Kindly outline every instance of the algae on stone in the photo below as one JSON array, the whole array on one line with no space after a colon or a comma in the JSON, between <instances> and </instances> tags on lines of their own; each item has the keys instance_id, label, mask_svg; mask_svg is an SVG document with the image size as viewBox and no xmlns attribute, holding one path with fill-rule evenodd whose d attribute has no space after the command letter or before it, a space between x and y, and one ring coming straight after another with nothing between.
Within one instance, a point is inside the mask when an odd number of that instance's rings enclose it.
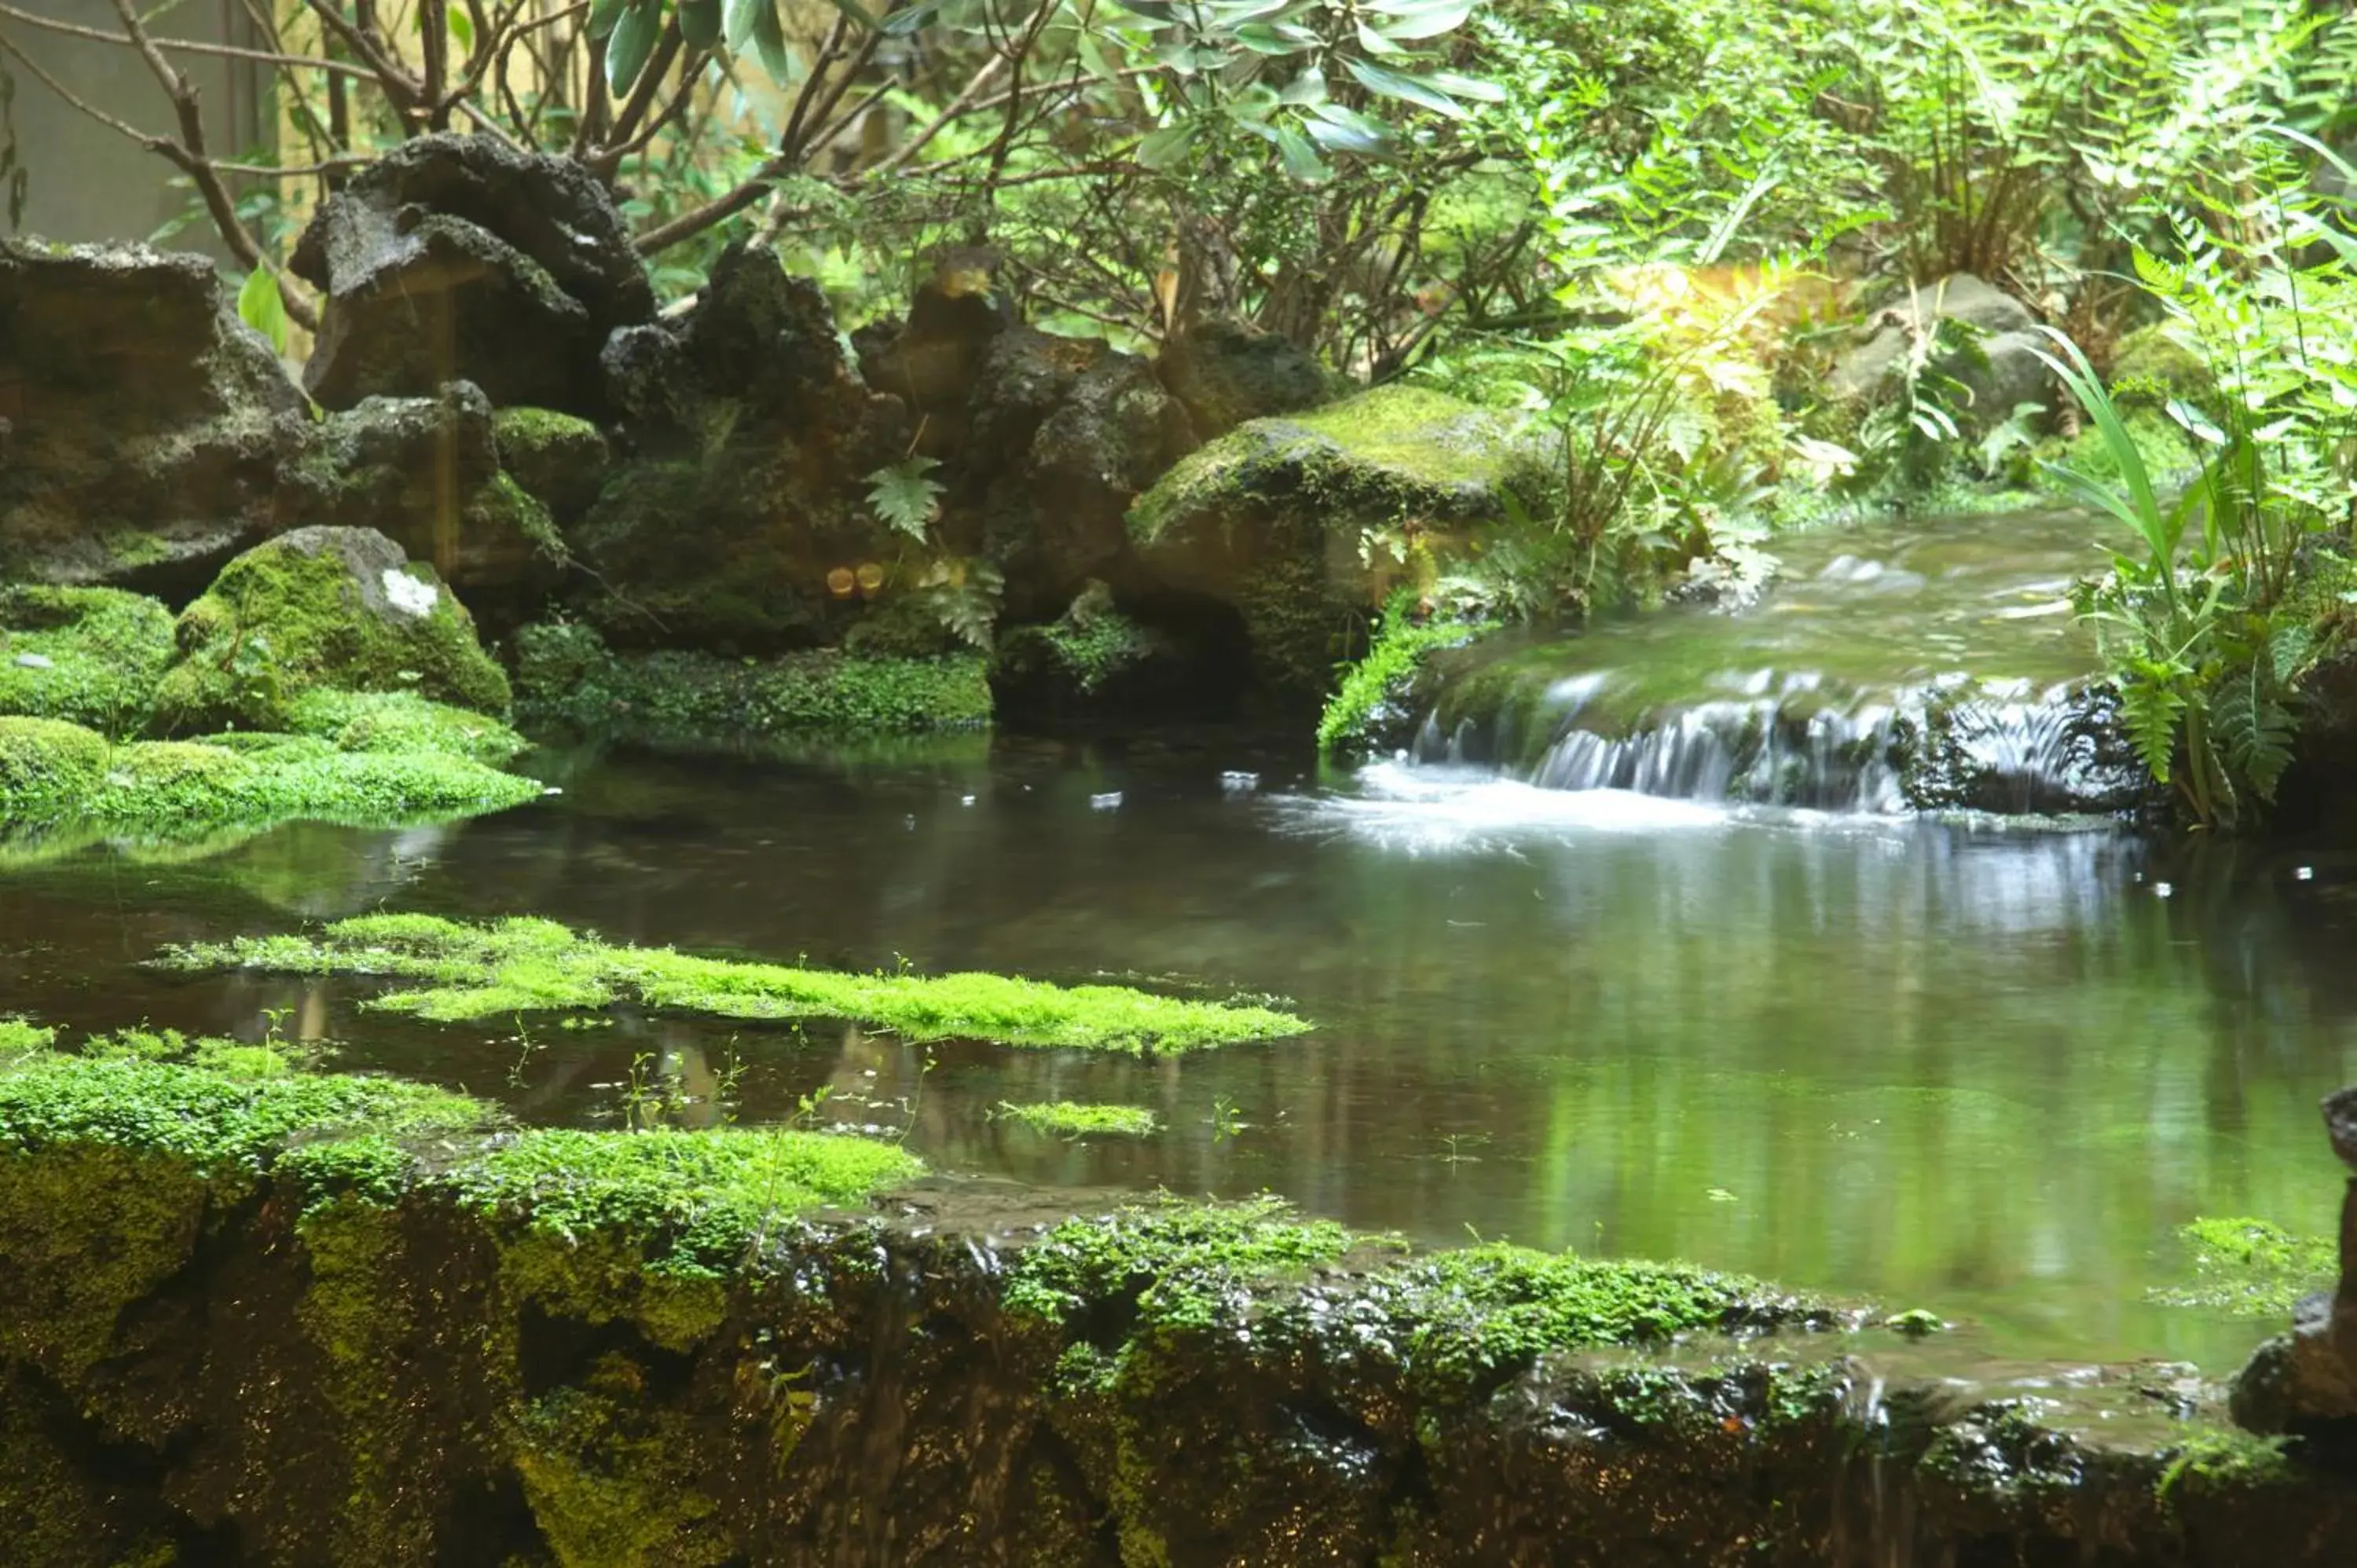
<instances>
[{"instance_id":1,"label":"algae on stone","mask_svg":"<svg viewBox=\"0 0 2357 1568\"><path fill-rule=\"evenodd\" d=\"M2179 1235L2190 1253L2191 1283L2156 1291L2153 1298L2165 1305L2221 1309L2239 1316L2275 1318L2288 1316L2300 1298L2315 1291L2330 1289L2339 1271L2338 1241L2332 1237L2298 1235L2256 1219L2202 1217L2179 1228Z\"/></svg>"},{"instance_id":2,"label":"algae on stone","mask_svg":"<svg viewBox=\"0 0 2357 1568\"><path fill-rule=\"evenodd\" d=\"M173 653L173 620L169 611L157 600L115 589L20 585L0 587L0 714L64 720L118 737L137 734L147 724L155 693Z\"/></svg>"},{"instance_id":3,"label":"algae on stone","mask_svg":"<svg viewBox=\"0 0 2357 1568\"><path fill-rule=\"evenodd\" d=\"M280 536L234 559L181 616L177 629L178 659L163 678L156 703L157 728L171 735L231 728L283 729L293 703L314 689L412 693L429 699L494 714L504 713L511 700L506 676L478 644L470 616L428 567L409 562L395 543L371 530L307 528Z\"/></svg>"},{"instance_id":4,"label":"algae on stone","mask_svg":"<svg viewBox=\"0 0 2357 1568\"><path fill-rule=\"evenodd\" d=\"M1132 507L1131 535L1146 564L1172 586L1230 603L1243 618L1263 680L1292 698L1324 697L1356 626L1382 602L1396 572L1383 564L1397 553L1368 538L1382 531L1413 532L1420 552L1441 556L1468 547L1473 529L1509 519L1513 504L1534 508L1553 480L1538 449L1502 417L1427 390L1394 385L1297 416L1252 421L1185 458Z\"/></svg>"},{"instance_id":5,"label":"algae on stone","mask_svg":"<svg viewBox=\"0 0 2357 1568\"><path fill-rule=\"evenodd\" d=\"M381 976L416 983L376 996L367 1005L447 1023L536 1010L599 1008L628 997L657 1009L752 1020L854 1019L918 1041L969 1036L1024 1047L1095 1049L1135 1055L1168 1055L1299 1034L1310 1026L1302 1019L1262 1005L1177 1000L1115 985L1063 986L992 974L854 974L795 966L701 958L665 950L611 946L548 920L520 918L475 926L424 915L362 916L328 925L317 937L261 937L169 950L161 962L188 972L229 969Z\"/></svg>"},{"instance_id":6,"label":"algae on stone","mask_svg":"<svg viewBox=\"0 0 2357 1568\"><path fill-rule=\"evenodd\" d=\"M1042 1133L1073 1139L1095 1135L1146 1136L1159 1131L1160 1122L1155 1112L1144 1107L1060 1101L1030 1103L1001 1102L997 1113Z\"/></svg>"}]
</instances>

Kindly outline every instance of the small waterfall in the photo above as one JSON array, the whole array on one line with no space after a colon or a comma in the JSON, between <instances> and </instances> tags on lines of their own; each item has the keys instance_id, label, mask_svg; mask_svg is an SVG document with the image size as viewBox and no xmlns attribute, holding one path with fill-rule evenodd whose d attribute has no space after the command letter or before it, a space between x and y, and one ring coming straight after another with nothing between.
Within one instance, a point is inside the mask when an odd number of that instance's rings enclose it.
<instances>
[{"instance_id":1,"label":"small waterfall","mask_svg":"<svg viewBox=\"0 0 2357 1568\"><path fill-rule=\"evenodd\" d=\"M1598 626L1565 640L1505 639L1453 667L1413 747L1417 761L1487 764L1539 787L1867 813L1960 809L2010 814L2111 813L2134 806L2142 782L2113 722L2092 643L2069 613L2068 585L2077 570L2095 564L2084 515L2037 514L2012 518L1934 520L1794 540L1783 578L1755 607L1732 615L1672 609Z\"/></svg>"}]
</instances>

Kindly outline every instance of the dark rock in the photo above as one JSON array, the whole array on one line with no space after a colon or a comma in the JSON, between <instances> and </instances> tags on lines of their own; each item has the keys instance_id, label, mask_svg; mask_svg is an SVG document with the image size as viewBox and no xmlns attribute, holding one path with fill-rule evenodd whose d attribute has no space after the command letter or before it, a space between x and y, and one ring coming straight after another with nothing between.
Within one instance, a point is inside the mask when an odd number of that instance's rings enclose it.
<instances>
[{"instance_id":1,"label":"dark rock","mask_svg":"<svg viewBox=\"0 0 2357 1568\"><path fill-rule=\"evenodd\" d=\"M2357 1441L2357 1174L2345 1185L2338 1234L2340 1274L2336 1292L2313 1294L2296 1305L2292 1330L2262 1345L2234 1381L2231 1409L2236 1423L2261 1434L2294 1433ZM2320 1104L2328 1135L2337 1157L2357 1173L2357 1085L2330 1094Z\"/></svg>"},{"instance_id":2,"label":"dark rock","mask_svg":"<svg viewBox=\"0 0 2357 1568\"><path fill-rule=\"evenodd\" d=\"M1097 581L1089 585L1054 623L1016 626L999 636L988 672L996 711L1004 723L1034 729L1119 728L1178 714L1213 713L1233 700L1247 671L1220 658L1222 648L1165 628L1146 624L1116 608L1110 587Z\"/></svg>"},{"instance_id":3,"label":"dark rock","mask_svg":"<svg viewBox=\"0 0 2357 1568\"><path fill-rule=\"evenodd\" d=\"M871 393L848 360L824 295L810 282L787 275L771 252L736 247L722 256L702 297L682 319L622 331L607 344L603 371L628 449L575 536L576 552L608 587L586 611L618 645L685 646L749 655L827 642L856 610L829 586L829 574L877 566L899 553L888 532L866 507L866 475L900 456L908 440L898 403Z\"/></svg>"},{"instance_id":4,"label":"dark rock","mask_svg":"<svg viewBox=\"0 0 2357 1568\"><path fill-rule=\"evenodd\" d=\"M530 495L544 505L560 529L578 521L595 501L608 476L612 457L608 443L595 424L550 410L520 407L498 410L492 418L499 464Z\"/></svg>"},{"instance_id":5,"label":"dark rock","mask_svg":"<svg viewBox=\"0 0 2357 1568\"><path fill-rule=\"evenodd\" d=\"M1958 274L1915 290L1869 315L1864 339L1838 360L1828 388L1836 399L1871 401L1886 396L1905 366L1914 338L1949 321L1967 328L1974 341L1934 357L1931 369L1961 383L1968 395L1967 407L1950 410L1966 434L1980 435L2006 422L2021 403L2038 403L2052 413L2057 387L2039 354L2047 346L2028 306L1970 274Z\"/></svg>"},{"instance_id":6,"label":"dark rock","mask_svg":"<svg viewBox=\"0 0 2357 1568\"><path fill-rule=\"evenodd\" d=\"M904 326L887 342L872 336L861 344L861 368L871 387L899 399L921 431L921 451L939 456L956 453L967 439L969 410L995 340L1011 326L1011 317L995 285L995 258L986 251L964 248L938 257L931 274L918 289Z\"/></svg>"},{"instance_id":7,"label":"dark rock","mask_svg":"<svg viewBox=\"0 0 2357 1568\"><path fill-rule=\"evenodd\" d=\"M555 581L564 558L564 544L545 508L502 472L490 405L482 392L469 382L456 381L428 398L371 397L321 422L318 443L299 475L312 494L307 510L348 527L377 530L414 559L431 562L446 583L466 594L543 592Z\"/></svg>"},{"instance_id":8,"label":"dark rock","mask_svg":"<svg viewBox=\"0 0 2357 1568\"><path fill-rule=\"evenodd\" d=\"M1322 698L1355 630L1380 602L1384 579L1364 552L1365 535L1373 529L1414 528L1422 548L1443 557L1469 544L1473 529L1506 519L1510 494L1528 504L1550 483L1544 455L1490 413L1420 388L1386 387L1296 418L1253 421L1185 458L1133 507L1127 521L1142 570L1162 589L1232 606L1243 621L1262 686L1295 705Z\"/></svg>"},{"instance_id":9,"label":"dark rock","mask_svg":"<svg viewBox=\"0 0 2357 1568\"><path fill-rule=\"evenodd\" d=\"M598 415L599 350L615 329L652 318L654 299L622 220L603 187L580 165L560 157L518 152L485 137L442 134L411 141L358 173L314 218L293 255L293 271L322 291L322 322L305 379L315 398L331 408L346 408L371 395L425 396L451 379L471 380L499 405L525 404Z\"/></svg>"},{"instance_id":10,"label":"dark rock","mask_svg":"<svg viewBox=\"0 0 2357 1568\"><path fill-rule=\"evenodd\" d=\"M239 322L211 263L203 257L131 248L52 247L35 242L0 241L0 575L61 584L102 584L192 593L230 555L280 526L290 514L280 475L305 453L311 436L304 402L264 339Z\"/></svg>"},{"instance_id":11,"label":"dark rock","mask_svg":"<svg viewBox=\"0 0 2357 1568\"><path fill-rule=\"evenodd\" d=\"M1327 381L1314 356L1284 338L1226 317L1204 321L1165 345L1156 365L1161 381L1186 408L1199 438L1212 439L1252 419L1295 413L1324 401Z\"/></svg>"},{"instance_id":12,"label":"dark rock","mask_svg":"<svg viewBox=\"0 0 2357 1568\"><path fill-rule=\"evenodd\" d=\"M505 712L511 699L505 675L479 647L470 615L428 567L410 562L398 543L372 529L311 526L284 534L236 558L181 616L176 629L178 658L156 690L155 724L160 734L199 734L231 728L280 729L296 699L320 687L360 692L414 692L431 700L493 714Z\"/></svg>"}]
</instances>

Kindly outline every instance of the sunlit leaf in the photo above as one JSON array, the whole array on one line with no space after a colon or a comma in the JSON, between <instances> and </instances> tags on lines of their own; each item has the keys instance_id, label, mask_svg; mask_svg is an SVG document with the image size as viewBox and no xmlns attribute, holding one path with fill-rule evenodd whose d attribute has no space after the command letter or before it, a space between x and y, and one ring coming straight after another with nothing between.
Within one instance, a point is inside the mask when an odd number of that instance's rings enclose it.
<instances>
[{"instance_id":1,"label":"sunlit leaf","mask_svg":"<svg viewBox=\"0 0 2357 1568\"><path fill-rule=\"evenodd\" d=\"M773 11L773 0L724 0L724 37L728 50L735 55L743 55L752 42L761 16Z\"/></svg>"},{"instance_id":2,"label":"sunlit leaf","mask_svg":"<svg viewBox=\"0 0 2357 1568\"><path fill-rule=\"evenodd\" d=\"M1314 104L1312 112L1315 116L1305 127L1318 145L1331 150L1361 154L1376 154L1388 146L1394 134L1388 126L1360 112L1329 102Z\"/></svg>"},{"instance_id":3,"label":"sunlit leaf","mask_svg":"<svg viewBox=\"0 0 2357 1568\"><path fill-rule=\"evenodd\" d=\"M260 333L270 342L274 351L283 356L287 350L288 322L278 278L268 267L257 267L248 275L238 295L237 308L242 321Z\"/></svg>"},{"instance_id":4,"label":"sunlit leaf","mask_svg":"<svg viewBox=\"0 0 2357 1568\"><path fill-rule=\"evenodd\" d=\"M1323 73L1313 66L1304 70L1300 76L1284 89L1280 94L1282 102L1288 105L1308 107L1321 104L1328 101L1328 86Z\"/></svg>"},{"instance_id":5,"label":"sunlit leaf","mask_svg":"<svg viewBox=\"0 0 2357 1568\"><path fill-rule=\"evenodd\" d=\"M1191 121L1157 130L1142 138L1135 150L1135 159L1139 166L1150 170L1160 170L1175 165L1186 153L1197 135L1199 126Z\"/></svg>"},{"instance_id":6,"label":"sunlit leaf","mask_svg":"<svg viewBox=\"0 0 2357 1568\"><path fill-rule=\"evenodd\" d=\"M1366 89L1377 95L1413 103L1452 119L1465 119L1469 112L1460 102L1426 81L1363 60L1351 59L1344 61L1346 68Z\"/></svg>"},{"instance_id":7,"label":"sunlit leaf","mask_svg":"<svg viewBox=\"0 0 2357 1568\"><path fill-rule=\"evenodd\" d=\"M1294 178L1304 183L1316 183L1329 177L1332 172L1313 144L1300 130L1289 125L1278 125L1274 133L1286 173Z\"/></svg>"},{"instance_id":8,"label":"sunlit leaf","mask_svg":"<svg viewBox=\"0 0 2357 1568\"><path fill-rule=\"evenodd\" d=\"M1473 0L1438 0L1432 4L1404 4L1396 0L1392 4L1371 5L1365 8L1387 18L1377 24L1378 30L1389 38L1411 40L1431 38L1453 32L1463 25L1472 10Z\"/></svg>"}]
</instances>

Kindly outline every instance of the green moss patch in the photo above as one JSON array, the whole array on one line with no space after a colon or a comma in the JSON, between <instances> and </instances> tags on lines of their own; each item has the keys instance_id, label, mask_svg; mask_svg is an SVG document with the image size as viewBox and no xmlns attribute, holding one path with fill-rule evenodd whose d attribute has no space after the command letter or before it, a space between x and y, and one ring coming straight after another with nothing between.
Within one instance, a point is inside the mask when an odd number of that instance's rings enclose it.
<instances>
[{"instance_id":1,"label":"green moss patch","mask_svg":"<svg viewBox=\"0 0 2357 1568\"><path fill-rule=\"evenodd\" d=\"M1159 1131L1160 1122L1153 1111L1135 1106L1064 1102L1000 1103L997 1113L1039 1133L1068 1138L1099 1135L1147 1136Z\"/></svg>"},{"instance_id":2,"label":"green moss patch","mask_svg":"<svg viewBox=\"0 0 2357 1568\"><path fill-rule=\"evenodd\" d=\"M289 728L296 733L329 741L339 751L365 754L434 753L468 759L490 768L502 768L528 747L524 738L507 725L482 714L431 702L412 693L361 693L321 689L306 694L290 706Z\"/></svg>"},{"instance_id":3,"label":"green moss patch","mask_svg":"<svg viewBox=\"0 0 2357 1568\"><path fill-rule=\"evenodd\" d=\"M502 726L479 719L476 730L413 699L381 710L316 706L309 716L337 734L336 743L308 736L237 733L195 741L137 742L113 746L95 732L52 721L0 717L0 823L17 832L73 825L135 838L176 839L201 835L230 826L256 828L296 819L384 825L503 810L540 796L539 784L438 746L468 747L491 755L520 743ZM414 742L425 750L339 749L339 741L369 747Z\"/></svg>"},{"instance_id":4,"label":"green moss patch","mask_svg":"<svg viewBox=\"0 0 2357 1568\"><path fill-rule=\"evenodd\" d=\"M0 714L64 720L117 737L135 734L145 726L157 686L173 654L173 617L159 601L113 589L22 585L0 588Z\"/></svg>"},{"instance_id":5,"label":"green moss patch","mask_svg":"<svg viewBox=\"0 0 2357 1568\"><path fill-rule=\"evenodd\" d=\"M856 974L783 965L700 958L668 950L611 946L545 920L521 918L476 926L422 915L379 915L332 923L317 937L274 936L171 950L162 961L183 970L251 969L285 972L375 975L418 983L375 997L368 1005L448 1023L535 1010L597 1008L629 997L657 1009L752 1020L827 1017L856 1020L918 1040L971 1036L1017 1046L1169 1054L1298 1034L1309 1026L1298 1017L1260 1006L1178 1000L1115 985L1066 986L987 974Z\"/></svg>"},{"instance_id":6,"label":"green moss patch","mask_svg":"<svg viewBox=\"0 0 2357 1568\"><path fill-rule=\"evenodd\" d=\"M407 561L397 544L371 530L308 528L273 540L231 561L205 594L182 613L176 630L178 657L156 693L156 722L164 734L185 734L228 728L284 729L297 700L319 687L364 692L409 692L437 702L491 714L505 712L511 699L505 674L479 647L470 616L428 567Z\"/></svg>"},{"instance_id":7,"label":"green moss patch","mask_svg":"<svg viewBox=\"0 0 2357 1568\"><path fill-rule=\"evenodd\" d=\"M520 705L533 719L651 741L691 742L813 735L852 736L952 731L986 725L993 714L984 660L972 654L918 659L867 656L823 650L736 661L704 653L672 650L633 655L616 654L588 626L567 624L526 628L515 637Z\"/></svg>"},{"instance_id":8,"label":"green moss patch","mask_svg":"<svg viewBox=\"0 0 2357 1568\"><path fill-rule=\"evenodd\" d=\"M2179 1233L2189 1252L2192 1277L2189 1283L2155 1292L2155 1299L2166 1305L2222 1310L2240 1316L2273 1318L2286 1317L2301 1296L2331 1286L2339 1269L2337 1242L2330 1238L2298 1235L2253 1218L2204 1218L2181 1227Z\"/></svg>"}]
</instances>

